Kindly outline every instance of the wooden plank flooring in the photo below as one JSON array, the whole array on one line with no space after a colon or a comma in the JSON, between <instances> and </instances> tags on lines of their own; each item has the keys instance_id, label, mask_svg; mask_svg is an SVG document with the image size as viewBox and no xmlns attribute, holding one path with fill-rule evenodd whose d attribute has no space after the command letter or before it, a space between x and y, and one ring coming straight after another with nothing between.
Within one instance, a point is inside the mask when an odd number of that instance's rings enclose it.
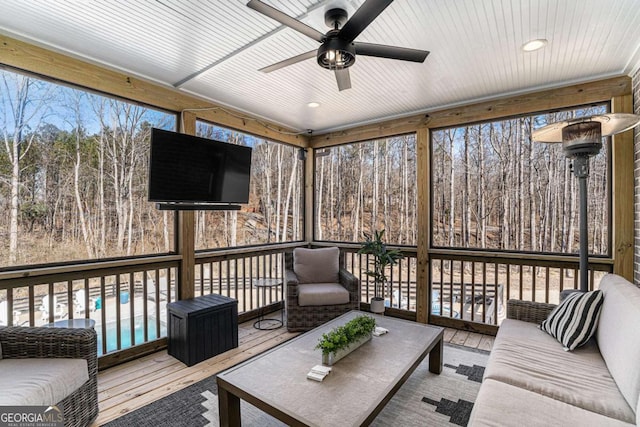
<instances>
[{"instance_id":1,"label":"wooden plank flooring","mask_svg":"<svg viewBox=\"0 0 640 427\"><path fill-rule=\"evenodd\" d=\"M268 331L260 331L253 328L253 320L239 325L239 347L207 360L191 367L187 367L183 363L168 355L166 350L99 372L98 379L99 416L93 426L101 425L230 367L296 336L298 333L288 333L285 328ZM451 329L445 329L444 338L446 342L490 351L495 337Z\"/></svg>"}]
</instances>

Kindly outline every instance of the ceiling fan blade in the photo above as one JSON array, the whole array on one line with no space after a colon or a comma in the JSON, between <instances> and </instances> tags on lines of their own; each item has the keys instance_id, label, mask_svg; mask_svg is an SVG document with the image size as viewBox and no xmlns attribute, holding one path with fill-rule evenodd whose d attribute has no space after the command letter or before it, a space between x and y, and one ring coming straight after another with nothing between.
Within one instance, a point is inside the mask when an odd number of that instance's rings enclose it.
<instances>
[{"instance_id":1,"label":"ceiling fan blade","mask_svg":"<svg viewBox=\"0 0 640 427\"><path fill-rule=\"evenodd\" d=\"M356 42L355 44L356 55L370 56L416 62L424 62L430 52L422 50L400 47L367 43L360 43Z\"/></svg>"},{"instance_id":2,"label":"ceiling fan blade","mask_svg":"<svg viewBox=\"0 0 640 427\"><path fill-rule=\"evenodd\" d=\"M261 13L266 16L271 18L321 43L325 38L324 34L288 15L259 0L250 0L247 4L248 7Z\"/></svg>"},{"instance_id":3,"label":"ceiling fan blade","mask_svg":"<svg viewBox=\"0 0 640 427\"><path fill-rule=\"evenodd\" d=\"M308 52L292 57L271 65L258 70L262 72L268 73L282 68L302 61L308 59L316 57L317 51L313 50Z\"/></svg>"},{"instance_id":4,"label":"ceiling fan blade","mask_svg":"<svg viewBox=\"0 0 640 427\"><path fill-rule=\"evenodd\" d=\"M348 68L342 68L344 69L339 69L335 70L335 74L339 90L340 91L346 90L351 88L350 74Z\"/></svg>"},{"instance_id":5,"label":"ceiling fan blade","mask_svg":"<svg viewBox=\"0 0 640 427\"><path fill-rule=\"evenodd\" d=\"M340 39L351 42L388 6L394 1L392 0L367 0L362 5L344 25L342 29L340 29L338 36Z\"/></svg>"}]
</instances>

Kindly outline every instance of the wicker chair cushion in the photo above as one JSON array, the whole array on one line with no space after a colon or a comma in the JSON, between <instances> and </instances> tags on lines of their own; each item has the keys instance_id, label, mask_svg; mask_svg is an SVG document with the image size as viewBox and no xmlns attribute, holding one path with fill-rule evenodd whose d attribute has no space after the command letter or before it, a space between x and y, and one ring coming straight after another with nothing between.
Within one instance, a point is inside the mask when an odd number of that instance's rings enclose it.
<instances>
[{"instance_id":1,"label":"wicker chair cushion","mask_svg":"<svg viewBox=\"0 0 640 427\"><path fill-rule=\"evenodd\" d=\"M0 389L0 405L54 405L60 402L89 380L87 363L85 359L50 358L11 359L4 358L0 363L0 376L3 385Z\"/></svg>"},{"instance_id":2,"label":"wicker chair cushion","mask_svg":"<svg viewBox=\"0 0 640 427\"><path fill-rule=\"evenodd\" d=\"M335 283L315 283L311 284L303 284L298 286L298 306L321 306L328 305L345 304L349 303L349 293L342 285Z\"/></svg>"},{"instance_id":3,"label":"wicker chair cushion","mask_svg":"<svg viewBox=\"0 0 640 427\"><path fill-rule=\"evenodd\" d=\"M313 249L301 248L295 248L293 252L293 269L297 277L300 284L309 283L339 283L339 248L334 247L328 248Z\"/></svg>"}]
</instances>

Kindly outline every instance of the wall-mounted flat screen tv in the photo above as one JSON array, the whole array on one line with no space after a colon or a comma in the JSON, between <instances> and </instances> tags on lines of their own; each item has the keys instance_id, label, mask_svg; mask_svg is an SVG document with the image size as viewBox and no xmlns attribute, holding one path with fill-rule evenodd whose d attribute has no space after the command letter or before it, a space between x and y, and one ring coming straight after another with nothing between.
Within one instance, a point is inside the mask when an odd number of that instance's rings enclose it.
<instances>
[{"instance_id":1,"label":"wall-mounted flat screen tv","mask_svg":"<svg viewBox=\"0 0 640 427\"><path fill-rule=\"evenodd\" d=\"M249 147L226 143L179 133L152 128L151 139L148 200L156 202L227 204L234 203L248 203L252 149Z\"/></svg>"}]
</instances>

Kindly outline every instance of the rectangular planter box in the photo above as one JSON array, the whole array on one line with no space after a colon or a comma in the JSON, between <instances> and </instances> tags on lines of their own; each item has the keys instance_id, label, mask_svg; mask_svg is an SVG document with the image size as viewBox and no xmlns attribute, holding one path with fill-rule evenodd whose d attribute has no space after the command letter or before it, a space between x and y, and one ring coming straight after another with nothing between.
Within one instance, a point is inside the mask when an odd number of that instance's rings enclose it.
<instances>
[{"instance_id":1,"label":"rectangular planter box","mask_svg":"<svg viewBox=\"0 0 640 427\"><path fill-rule=\"evenodd\" d=\"M322 355L322 362L324 365L331 366L341 359L345 357L352 352L367 342L371 340L373 334L369 334L362 337L358 340L351 343L347 347L336 352L335 353L325 354Z\"/></svg>"}]
</instances>

